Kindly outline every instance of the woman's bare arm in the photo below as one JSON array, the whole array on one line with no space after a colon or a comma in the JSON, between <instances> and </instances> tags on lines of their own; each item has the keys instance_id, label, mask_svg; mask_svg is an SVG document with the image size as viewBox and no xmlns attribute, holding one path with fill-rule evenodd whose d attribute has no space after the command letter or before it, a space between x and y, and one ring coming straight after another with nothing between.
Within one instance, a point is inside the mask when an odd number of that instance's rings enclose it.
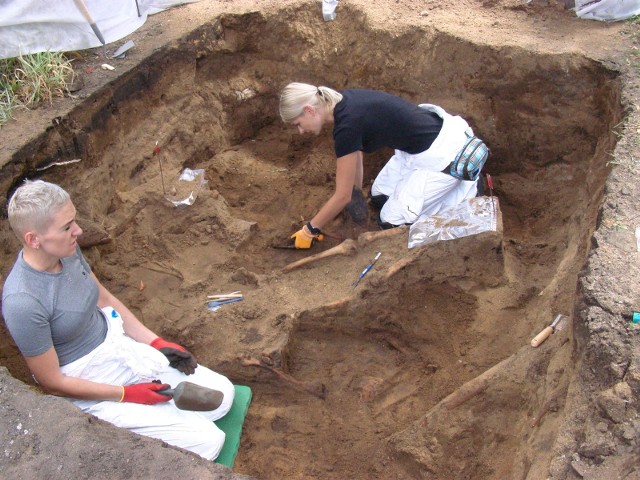
<instances>
[{"instance_id":1,"label":"woman's bare arm","mask_svg":"<svg viewBox=\"0 0 640 480\"><path fill-rule=\"evenodd\" d=\"M358 162L362 160L361 152L353 152L353 153L337 158L336 179L336 188L335 192L332 196L323 206L311 221L312 226L316 228L322 228L337 216L351 200L352 190L358 175Z\"/></svg>"},{"instance_id":2,"label":"woman's bare arm","mask_svg":"<svg viewBox=\"0 0 640 480\"><path fill-rule=\"evenodd\" d=\"M26 363L36 380L46 392L55 395L90 400L97 400L120 401L123 391L121 386L116 386L97 383L73 377L63 375L60 370L59 361L58 357L53 347L41 355L25 357Z\"/></svg>"}]
</instances>

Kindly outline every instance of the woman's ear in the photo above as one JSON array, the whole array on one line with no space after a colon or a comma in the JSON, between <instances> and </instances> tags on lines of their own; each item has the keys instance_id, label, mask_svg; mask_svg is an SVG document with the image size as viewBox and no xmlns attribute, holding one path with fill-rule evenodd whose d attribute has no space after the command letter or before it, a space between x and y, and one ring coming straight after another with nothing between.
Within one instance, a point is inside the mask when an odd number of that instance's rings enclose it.
<instances>
[{"instance_id":1,"label":"woman's ear","mask_svg":"<svg viewBox=\"0 0 640 480\"><path fill-rule=\"evenodd\" d=\"M313 116L317 112L316 108L310 105L306 105L303 107L303 111Z\"/></svg>"},{"instance_id":2,"label":"woman's ear","mask_svg":"<svg viewBox=\"0 0 640 480\"><path fill-rule=\"evenodd\" d=\"M32 231L27 231L23 236L24 241L26 246L27 246L34 249L38 249L40 246L40 242L38 238L36 233Z\"/></svg>"}]
</instances>

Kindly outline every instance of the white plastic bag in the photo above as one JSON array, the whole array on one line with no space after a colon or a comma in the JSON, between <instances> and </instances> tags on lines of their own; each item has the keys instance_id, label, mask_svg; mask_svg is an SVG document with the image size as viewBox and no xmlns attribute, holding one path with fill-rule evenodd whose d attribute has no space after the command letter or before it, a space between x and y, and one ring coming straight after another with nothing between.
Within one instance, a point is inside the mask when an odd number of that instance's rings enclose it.
<instances>
[{"instance_id":1,"label":"white plastic bag","mask_svg":"<svg viewBox=\"0 0 640 480\"><path fill-rule=\"evenodd\" d=\"M613 21L624 20L640 14L640 0L575 0L575 7L576 15L581 18L594 20L607 21Z\"/></svg>"},{"instance_id":2,"label":"white plastic bag","mask_svg":"<svg viewBox=\"0 0 640 480\"><path fill-rule=\"evenodd\" d=\"M408 248L434 243L438 241L455 239L488 231L496 231L497 227L498 201L496 197L481 196L466 200L455 206L446 208L433 215L421 217L410 226Z\"/></svg>"},{"instance_id":3,"label":"white plastic bag","mask_svg":"<svg viewBox=\"0 0 640 480\"><path fill-rule=\"evenodd\" d=\"M179 177L177 182L172 186L170 194L166 196L166 199L170 201L174 206L186 205L188 206L194 203L201 189L207 182L204 169L198 169L194 170L187 168L185 168Z\"/></svg>"},{"instance_id":4,"label":"white plastic bag","mask_svg":"<svg viewBox=\"0 0 640 480\"><path fill-rule=\"evenodd\" d=\"M322 0L322 11L323 17L325 21L333 21L336 17L336 9L338 1L336 0Z\"/></svg>"}]
</instances>

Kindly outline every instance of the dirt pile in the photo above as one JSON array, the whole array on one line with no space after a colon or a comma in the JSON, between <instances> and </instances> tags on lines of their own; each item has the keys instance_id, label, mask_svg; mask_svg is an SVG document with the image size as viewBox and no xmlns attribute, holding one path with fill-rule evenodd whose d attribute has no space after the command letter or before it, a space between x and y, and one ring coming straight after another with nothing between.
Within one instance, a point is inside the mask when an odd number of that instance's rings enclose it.
<instances>
[{"instance_id":1,"label":"dirt pile","mask_svg":"<svg viewBox=\"0 0 640 480\"><path fill-rule=\"evenodd\" d=\"M206 461L192 453L171 448L156 440L129 433L93 417L79 415L77 409L66 400L42 395L10 376L5 368L0 368L0 390L4 399L0 404L3 420L3 426L0 438L4 447L2 466L4 478L74 478L81 479L112 478L158 478L163 479L182 478L247 480L252 477L231 473L226 467Z\"/></svg>"},{"instance_id":2,"label":"dirt pile","mask_svg":"<svg viewBox=\"0 0 640 480\"><path fill-rule=\"evenodd\" d=\"M598 46L613 38L613 26L580 23L558 6L504 2L377 3L375 7L357 1L341 4L336 22L324 23L316 5L292 2L256 4L249 2L206 2L163 13L139 32L146 54L127 65L102 88L87 86L87 100L57 118L54 125L4 156L0 185L6 193L26 175L60 183L71 192L85 230L85 253L99 278L156 332L186 345L206 364L255 390L235 470L260 478L607 478L603 471L633 478L638 438L638 334L627 323L640 298L632 280L635 273L635 170L619 167L611 174L611 150L633 156L639 146L620 136L628 83L638 80L622 69L620 58ZM377 227L373 210L365 227L340 216L327 230L329 235L313 254L353 238L357 247L352 255L332 257L286 273L281 269L306 253L271 248L312 215L332 191L335 165L330 134L302 138L281 124L277 114L278 89L293 79L337 87L362 87L388 90L416 102L432 102L466 118L492 150L488 171L501 207L503 230L408 250L406 232L369 243L356 240ZM192 205L176 207L167 200L185 168L205 170L206 182ZM28 371L5 333L0 342L0 360L16 378L28 382ZM307 384L324 385L323 395L314 395L265 369L243 365L242 355L257 358ZM527 344L559 312L571 316L571 324L535 350ZM212 313L205 305L207 295L241 290L246 298ZM3 275L7 274L19 246L2 221ZM365 185L369 186L391 151L365 158ZM44 455L31 449L30 454L5 459L16 473ZM376 266L355 290L352 283L377 252L383 252ZM172 42L146 37L162 24ZM81 157L80 162L43 169L54 161ZM125 447L105 441L111 450ZM182 20L182 37L174 19ZM161 155L152 154L157 140ZM572 38L571 50L562 35Z\"/></svg>"}]
</instances>

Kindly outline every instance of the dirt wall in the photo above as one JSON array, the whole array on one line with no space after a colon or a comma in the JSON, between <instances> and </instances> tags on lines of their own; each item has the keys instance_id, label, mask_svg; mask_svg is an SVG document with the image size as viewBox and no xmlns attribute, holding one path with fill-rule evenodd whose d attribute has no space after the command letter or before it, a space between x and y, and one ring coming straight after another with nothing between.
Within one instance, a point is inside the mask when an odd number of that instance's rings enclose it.
<instances>
[{"instance_id":1,"label":"dirt wall","mask_svg":"<svg viewBox=\"0 0 640 480\"><path fill-rule=\"evenodd\" d=\"M260 478L450 478L541 478L550 467L557 478L569 478L577 472L568 459L577 453L587 467L597 469L616 452L627 456L635 428L625 412L607 432L581 430L580 424L596 410L611 419L627 394L624 385L601 395L595 407L589 396L623 382L634 392L633 362L614 367L616 354L629 359L636 345L613 336L602 340L596 327L631 309L627 300L611 306L601 286L597 303L579 278L590 250L589 267L601 253L599 234L616 212L599 215L611 166L608 161L624 111L620 73L579 53L507 42L482 42L434 25L386 29L368 12L345 4L342 13L350 23L324 23L309 5L292 5L278 10L219 16L153 52L135 68L113 79L31 142L17 150L0 173L0 185L8 194L23 176L41 176L70 190L82 219L107 239L85 251L99 277L154 330L191 348L202 362L255 389L237 469ZM312 138L294 136L277 118L278 89L291 79L334 86L381 88L416 102L429 101L465 117L493 151L486 171L492 175L505 229L498 236L441 243L411 253L406 250L406 235L359 247L353 256L335 258L286 274L280 270L300 254L270 248L316 211L332 190L334 161L330 134ZM163 198L183 167L204 168L208 182L190 208L175 208ZM322 383L327 390L324 399L285 383L265 369L248 368L238 361L239 353L259 358L305 382ZM330 226L322 250L376 228L373 210L365 228L340 217ZM573 323L539 350L530 349L527 342L560 311L572 317ZM207 294L242 289L246 300L213 314L202 307ZM23 362L5 335L0 347L1 360L17 378L29 381ZM364 185L368 186L391 151L366 157ZM384 255L357 291L350 285L377 250ZM19 246L3 228L4 276ZM446 399L479 383L481 389L453 409ZM53 161L81 158L81 162L43 169ZM160 159L151 155L157 140L163 150ZM587 379L596 366L608 374ZM616 333L629 334L618 321ZM374 450L381 462L369 461Z\"/></svg>"}]
</instances>

